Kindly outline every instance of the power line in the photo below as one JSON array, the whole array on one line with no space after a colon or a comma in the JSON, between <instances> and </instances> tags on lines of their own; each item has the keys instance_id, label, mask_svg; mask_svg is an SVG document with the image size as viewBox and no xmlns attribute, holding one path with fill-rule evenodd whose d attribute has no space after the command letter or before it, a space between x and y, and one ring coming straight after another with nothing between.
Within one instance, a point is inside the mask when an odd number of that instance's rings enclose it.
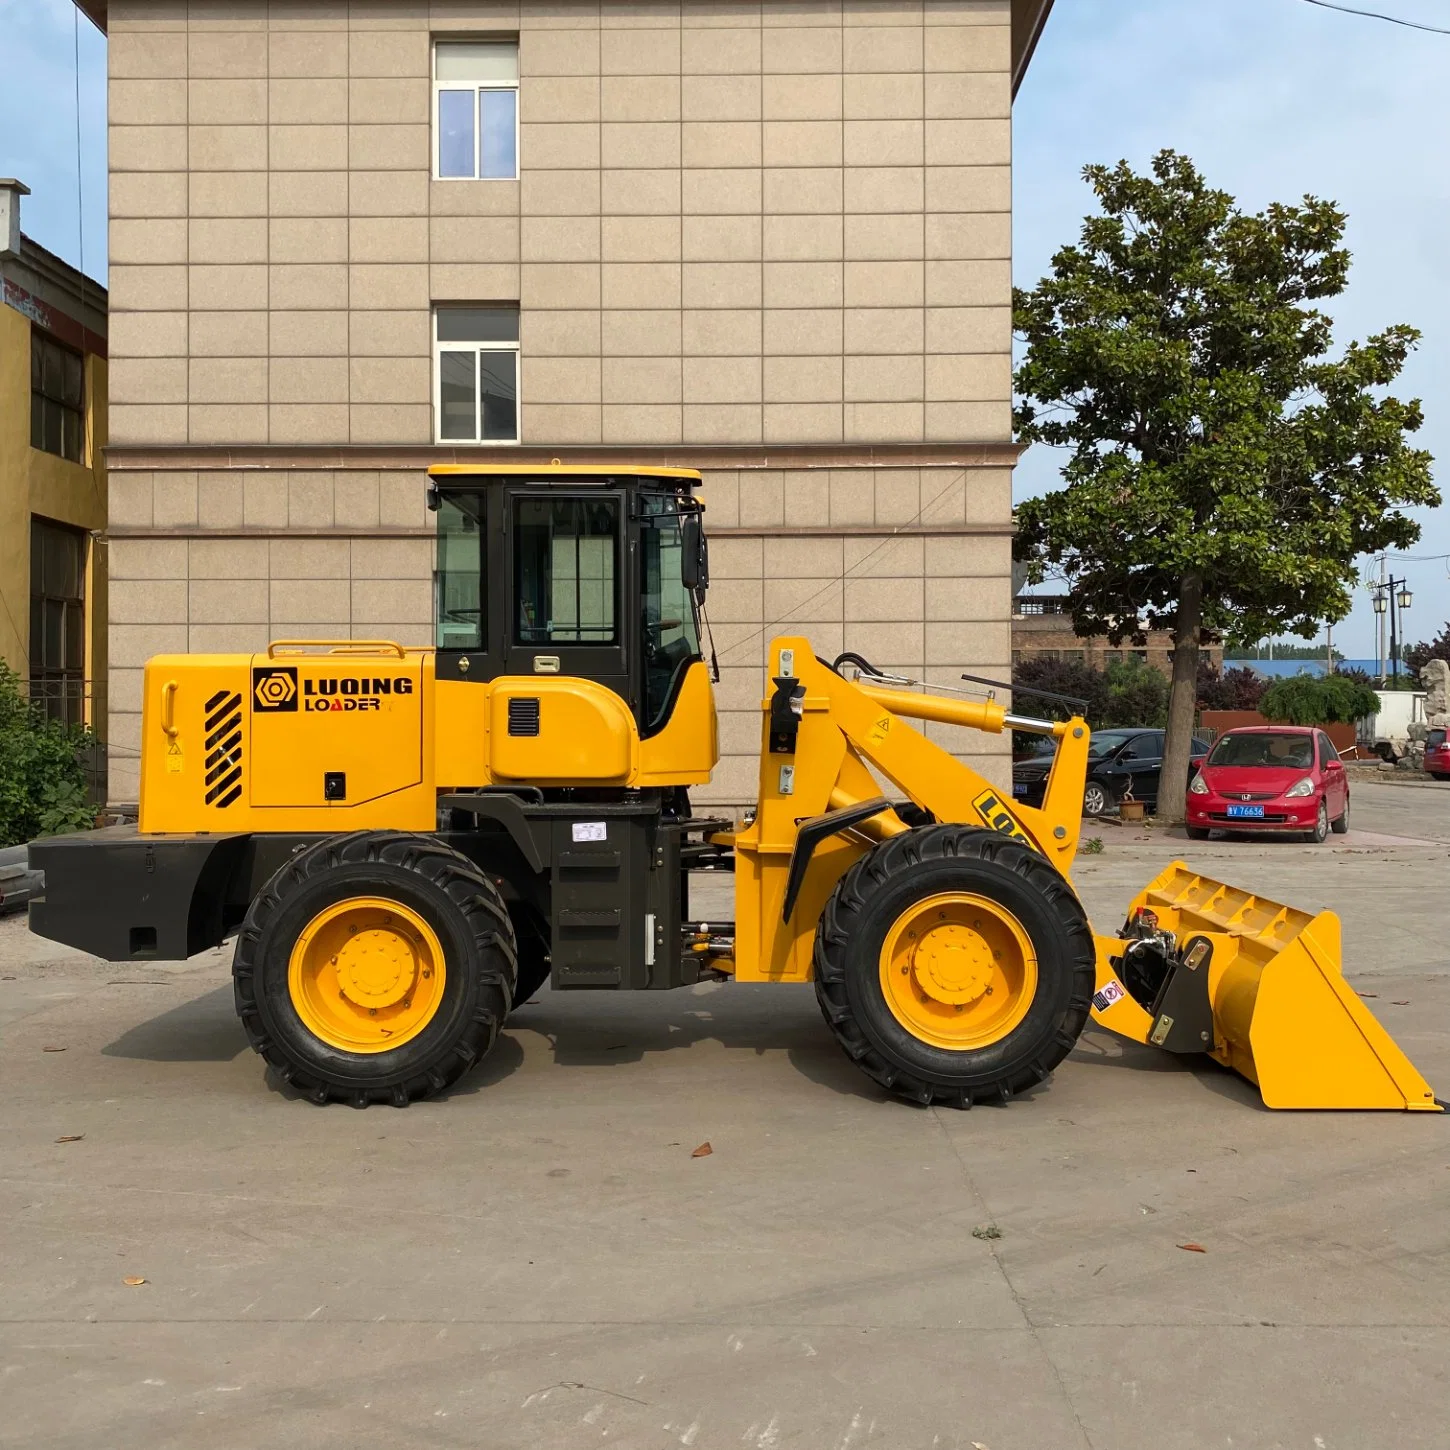
<instances>
[{"instance_id":1,"label":"power line","mask_svg":"<svg viewBox=\"0 0 1450 1450\"><path fill-rule=\"evenodd\" d=\"M1352 15L1374 19L1401 26L1427 32L1450 35L1450 29L1420 23L1398 17L1333 3L1329 0L1305 0L1306 3Z\"/></svg>"}]
</instances>

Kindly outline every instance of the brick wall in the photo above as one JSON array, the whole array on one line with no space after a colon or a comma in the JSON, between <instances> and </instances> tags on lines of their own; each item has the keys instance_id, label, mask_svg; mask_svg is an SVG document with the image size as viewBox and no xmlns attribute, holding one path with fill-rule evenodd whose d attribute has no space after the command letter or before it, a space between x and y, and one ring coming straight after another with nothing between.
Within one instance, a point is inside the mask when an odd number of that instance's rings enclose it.
<instances>
[{"instance_id":1,"label":"brick wall","mask_svg":"<svg viewBox=\"0 0 1450 1450\"><path fill-rule=\"evenodd\" d=\"M620 449L639 461L689 463L709 449L709 521L716 539L715 639L735 670L758 670L768 635L807 625L827 653L845 645L912 671L1003 673L1008 661L1010 484L1010 50L1007 0L652 4L330 3L114 0L110 8L112 523L122 595L115 603L114 796L135 795L125 749L138 739L136 668L156 648L250 648L281 631L427 638L430 565L419 468L433 442L431 306L442 302L518 301L522 442L541 451ZM431 43L472 34L519 37L520 180L432 180ZM733 711L759 703L740 676L722 687L728 762L715 797L740 800L757 726ZM1002 776L997 742L967 741Z\"/></svg>"}]
</instances>

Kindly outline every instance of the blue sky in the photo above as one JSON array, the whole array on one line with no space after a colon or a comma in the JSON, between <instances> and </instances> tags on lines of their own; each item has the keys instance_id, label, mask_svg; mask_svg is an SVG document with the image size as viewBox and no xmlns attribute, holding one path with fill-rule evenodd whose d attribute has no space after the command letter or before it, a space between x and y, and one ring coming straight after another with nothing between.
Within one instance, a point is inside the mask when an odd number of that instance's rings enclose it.
<instances>
[{"instance_id":1,"label":"blue sky","mask_svg":"<svg viewBox=\"0 0 1450 1450\"><path fill-rule=\"evenodd\" d=\"M1425 400L1426 423L1417 440L1439 458L1450 458L1450 305L1446 261L1450 206L1445 158L1449 140L1450 38L1331 11L1296 0L1058 0L1015 106L1014 274L1019 285L1032 286L1045 272L1055 247L1074 237L1092 199L1079 174L1084 163L1126 160L1142 169L1156 150L1169 146L1193 157L1212 183L1234 193L1247 210L1311 193L1337 201L1350 214L1347 241L1355 257L1348 291L1331 306L1340 338L1361 337L1392 322L1409 322L1425 334L1396 391ZM1430 638L1450 616L1450 573L1445 562L1403 562L1416 598L1404 625L1410 639ZM1335 644L1353 657L1374 654L1374 636L1368 592L1361 590L1350 618L1335 628ZM1344 0L1355 5L1450 28L1448 0ZM1057 478L1055 454L1034 448L1016 472L1019 498L1051 486ZM1417 512L1424 528L1417 556L1450 553L1450 509ZM1440 471L1441 487L1450 492L1448 469Z\"/></svg>"},{"instance_id":2,"label":"blue sky","mask_svg":"<svg viewBox=\"0 0 1450 1450\"><path fill-rule=\"evenodd\" d=\"M1019 284L1032 285L1043 273L1054 248L1074 236L1090 198L1079 174L1084 163L1125 158L1139 167L1161 146L1180 148L1250 209L1312 193L1333 199L1350 212L1348 240L1356 258L1349 291L1334 307L1342 337L1362 336L1391 322L1411 322L1426 334L1399 390L1425 399L1428 423L1419 438L1438 456L1450 456L1450 300L1444 259L1450 212L1445 156L1450 152L1450 39L1319 8L1298 0L1058 0L1016 107L1015 273ZM68 0L0 0L0 35L5 35L6 85L0 88L0 175L17 175L33 188L24 208L26 232L71 262L79 261L72 7ZM104 41L83 18L79 27L86 267L105 280ZM1416 597L1406 628L1411 638L1429 637L1450 615L1450 571L1444 561L1404 562ZM1364 591L1335 639L1351 656L1373 653L1372 614ZM1410 19L1450 26L1448 0L1351 0ZM1040 448L1029 453L1017 472L1019 497L1053 485L1055 456ZM1426 515L1420 555L1450 553L1450 512Z\"/></svg>"}]
</instances>

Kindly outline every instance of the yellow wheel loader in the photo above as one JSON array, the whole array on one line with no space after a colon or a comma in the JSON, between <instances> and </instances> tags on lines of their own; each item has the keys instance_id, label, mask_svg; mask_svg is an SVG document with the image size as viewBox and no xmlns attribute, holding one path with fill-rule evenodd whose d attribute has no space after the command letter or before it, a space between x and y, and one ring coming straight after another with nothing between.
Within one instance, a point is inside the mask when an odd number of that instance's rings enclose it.
<instances>
[{"instance_id":1,"label":"yellow wheel loader","mask_svg":"<svg viewBox=\"0 0 1450 1450\"><path fill-rule=\"evenodd\" d=\"M923 1104L1004 1101L1046 1079L1073 1047L1089 1016L1121 1035L1177 1053L1206 1054L1257 1083L1270 1107L1438 1109L1433 1092L1341 978L1337 919L1292 910L1174 865L1142 893L1115 935L1095 935L1071 883L1089 744L1088 726L1012 715L1000 702L884 676L857 655L821 661L804 638L777 638L769 648L756 805L739 821L694 815L688 789L708 782L719 757L712 680L698 631L709 571L695 471L490 465L434 467L428 497L437 517L436 647L422 650L375 641L278 641L258 656L159 656L145 670L138 825L36 842L30 855L46 886L29 911L33 931L111 960L183 959L235 936L234 999L249 1041L281 1078L312 1100L403 1105L444 1088L487 1054L508 1014L548 980L555 991L662 990L706 980L813 983L827 1027L861 1069L890 1091ZM1057 752L1040 810L1019 805L916 728L929 721L993 733L1016 728L1054 738ZM700 871L734 871L734 922L700 921L689 910L689 881Z\"/></svg>"}]
</instances>

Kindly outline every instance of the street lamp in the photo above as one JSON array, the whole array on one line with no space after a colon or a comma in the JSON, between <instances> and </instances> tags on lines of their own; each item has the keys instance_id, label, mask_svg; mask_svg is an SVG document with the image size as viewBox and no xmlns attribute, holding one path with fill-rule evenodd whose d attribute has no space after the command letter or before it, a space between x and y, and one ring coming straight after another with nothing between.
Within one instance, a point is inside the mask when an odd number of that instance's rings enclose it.
<instances>
[{"instance_id":1,"label":"street lamp","mask_svg":"<svg viewBox=\"0 0 1450 1450\"><path fill-rule=\"evenodd\" d=\"M1411 607L1413 596L1406 579L1390 579L1380 582L1372 597L1373 611L1379 615L1389 614L1391 672L1398 683L1399 671L1398 613Z\"/></svg>"}]
</instances>

